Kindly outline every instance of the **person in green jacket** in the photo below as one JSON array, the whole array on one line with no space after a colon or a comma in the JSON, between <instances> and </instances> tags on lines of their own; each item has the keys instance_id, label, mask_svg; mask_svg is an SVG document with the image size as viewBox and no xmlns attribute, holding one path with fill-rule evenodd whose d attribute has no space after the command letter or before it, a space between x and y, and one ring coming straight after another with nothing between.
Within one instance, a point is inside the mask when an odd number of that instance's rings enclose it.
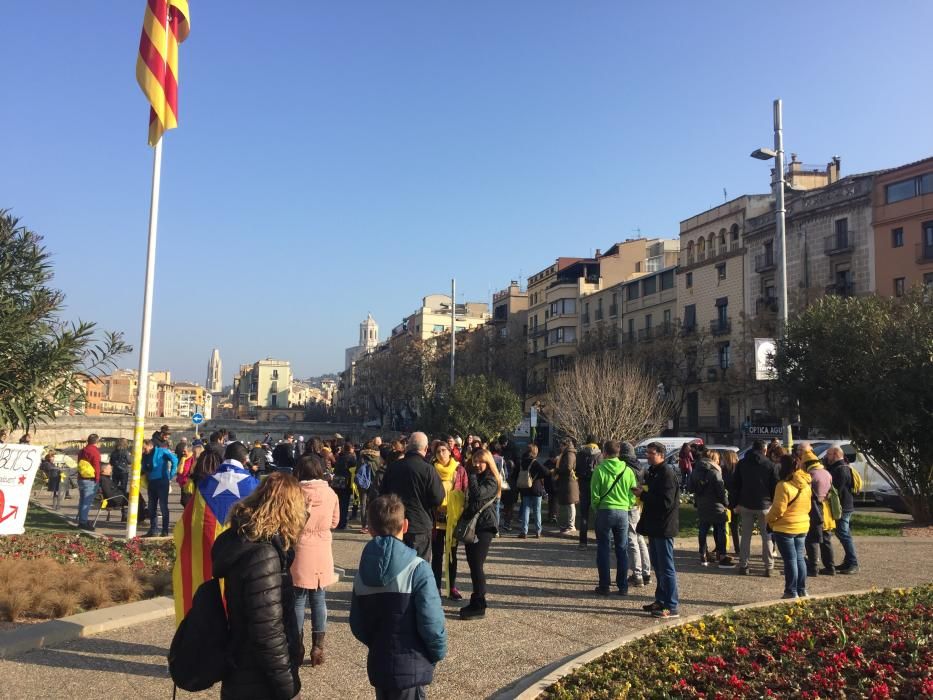
<instances>
[{"instance_id":1,"label":"person in green jacket","mask_svg":"<svg viewBox=\"0 0 933 700\"><path fill-rule=\"evenodd\" d=\"M617 564L616 583L619 595L628 595L627 571L628 567L627 545L628 535L628 517L635 500L633 493L637 480L633 469L620 458L620 441L611 439L603 445L604 460L597 466L590 484L592 508L596 513L597 564L599 583L594 592L605 597L610 591L610 537L613 542Z\"/></svg>"}]
</instances>

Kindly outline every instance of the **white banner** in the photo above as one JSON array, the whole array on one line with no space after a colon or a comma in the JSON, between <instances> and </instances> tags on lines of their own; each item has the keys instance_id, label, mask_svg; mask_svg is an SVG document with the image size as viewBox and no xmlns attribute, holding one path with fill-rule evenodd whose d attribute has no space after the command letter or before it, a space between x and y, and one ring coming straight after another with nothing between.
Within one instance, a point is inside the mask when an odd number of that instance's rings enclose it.
<instances>
[{"instance_id":1,"label":"white banner","mask_svg":"<svg viewBox=\"0 0 933 700\"><path fill-rule=\"evenodd\" d=\"M776 379L776 373L774 368L773 361L776 351L776 344L774 339L766 338L755 338L755 358L756 380L772 380Z\"/></svg>"},{"instance_id":2,"label":"white banner","mask_svg":"<svg viewBox=\"0 0 933 700\"><path fill-rule=\"evenodd\" d=\"M23 444L2 444L0 448L0 536L23 534L26 514L34 478L39 469L43 447Z\"/></svg>"}]
</instances>

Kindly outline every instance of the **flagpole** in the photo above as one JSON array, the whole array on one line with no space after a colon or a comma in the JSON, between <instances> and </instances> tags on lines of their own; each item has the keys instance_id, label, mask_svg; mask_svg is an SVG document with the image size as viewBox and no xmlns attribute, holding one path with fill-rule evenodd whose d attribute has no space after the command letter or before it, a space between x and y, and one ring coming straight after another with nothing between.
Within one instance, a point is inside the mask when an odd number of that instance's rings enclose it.
<instances>
[{"instance_id":1,"label":"flagpole","mask_svg":"<svg viewBox=\"0 0 933 700\"><path fill-rule=\"evenodd\" d=\"M145 438L145 420L147 411L149 386L148 375L152 306L155 266L161 168L162 140L161 135L154 148L154 153L148 237L147 261L139 361L137 397L134 430L134 445L132 470L130 478L126 538L130 539L136 537L143 442Z\"/></svg>"}]
</instances>

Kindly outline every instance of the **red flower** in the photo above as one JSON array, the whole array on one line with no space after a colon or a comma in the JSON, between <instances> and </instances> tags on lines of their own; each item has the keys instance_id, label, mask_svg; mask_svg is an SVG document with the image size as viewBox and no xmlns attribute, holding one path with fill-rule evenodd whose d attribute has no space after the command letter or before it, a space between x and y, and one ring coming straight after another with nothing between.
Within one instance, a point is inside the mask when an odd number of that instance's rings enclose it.
<instances>
[{"instance_id":1,"label":"red flower","mask_svg":"<svg viewBox=\"0 0 933 700\"><path fill-rule=\"evenodd\" d=\"M748 647L738 646L735 650L738 655L741 656L745 656L749 655L749 651Z\"/></svg>"},{"instance_id":2,"label":"red flower","mask_svg":"<svg viewBox=\"0 0 933 700\"><path fill-rule=\"evenodd\" d=\"M870 700L880 700L890 697L890 691L888 685L884 681L873 686L870 691Z\"/></svg>"}]
</instances>

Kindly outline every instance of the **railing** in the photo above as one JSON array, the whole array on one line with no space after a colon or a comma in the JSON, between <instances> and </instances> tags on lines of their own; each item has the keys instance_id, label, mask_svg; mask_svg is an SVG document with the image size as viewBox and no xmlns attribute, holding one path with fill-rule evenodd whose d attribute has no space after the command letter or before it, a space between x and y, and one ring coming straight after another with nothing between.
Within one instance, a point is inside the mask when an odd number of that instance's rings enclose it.
<instances>
[{"instance_id":1,"label":"railing","mask_svg":"<svg viewBox=\"0 0 933 700\"><path fill-rule=\"evenodd\" d=\"M845 297L849 297L854 295L854 283L850 282L848 283L839 283L828 285L825 290L825 293L829 295L833 295Z\"/></svg>"},{"instance_id":2,"label":"railing","mask_svg":"<svg viewBox=\"0 0 933 700\"><path fill-rule=\"evenodd\" d=\"M755 271L759 273L774 269L776 265L773 251L768 253L757 254L755 257Z\"/></svg>"},{"instance_id":3,"label":"railing","mask_svg":"<svg viewBox=\"0 0 933 700\"><path fill-rule=\"evenodd\" d=\"M853 232L849 230L846 234L838 233L825 237L824 242L824 251L826 255L836 255L853 251Z\"/></svg>"},{"instance_id":4,"label":"railing","mask_svg":"<svg viewBox=\"0 0 933 700\"><path fill-rule=\"evenodd\" d=\"M915 250L916 252L916 260L918 264L923 264L933 262L933 245L927 245L923 243L916 244Z\"/></svg>"},{"instance_id":5,"label":"railing","mask_svg":"<svg viewBox=\"0 0 933 700\"><path fill-rule=\"evenodd\" d=\"M691 325L684 325L681 330L681 334L684 336L688 336L692 335L696 333L696 325L695 323Z\"/></svg>"},{"instance_id":6,"label":"railing","mask_svg":"<svg viewBox=\"0 0 933 700\"><path fill-rule=\"evenodd\" d=\"M652 328L644 328L638 330L638 339L641 341L650 339L652 336Z\"/></svg>"},{"instance_id":7,"label":"railing","mask_svg":"<svg viewBox=\"0 0 933 700\"><path fill-rule=\"evenodd\" d=\"M715 319L710 322L710 333L715 336L729 334L731 331L731 319Z\"/></svg>"},{"instance_id":8,"label":"railing","mask_svg":"<svg viewBox=\"0 0 933 700\"><path fill-rule=\"evenodd\" d=\"M767 313L776 313L778 309L778 301L776 297L759 297L756 302L756 315L761 315Z\"/></svg>"},{"instance_id":9,"label":"railing","mask_svg":"<svg viewBox=\"0 0 933 700\"><path fill-rule=\"evenodd\" d=\"M673 324L670 322L665 322L660 325L654 328L653 336L656 338L660 338L665 337L672 335L673 331Z\"/></svg>"}]
</instances>

